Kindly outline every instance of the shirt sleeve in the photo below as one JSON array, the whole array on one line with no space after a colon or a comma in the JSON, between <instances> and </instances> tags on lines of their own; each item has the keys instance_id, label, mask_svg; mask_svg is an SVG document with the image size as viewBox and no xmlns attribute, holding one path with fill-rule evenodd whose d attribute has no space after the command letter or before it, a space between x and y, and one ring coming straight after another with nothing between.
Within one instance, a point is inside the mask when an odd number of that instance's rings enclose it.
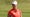
<instances>
[{"instance_id":1,"label":"shirt sleeve","mask_svg":"<svg viewBox=\"0 0 30 17\"><path fill-rule=\"evenodd\" d=\"M7 17L11 17L11 12L9 10L8 15Z\"/></svg>"}]
</instances>

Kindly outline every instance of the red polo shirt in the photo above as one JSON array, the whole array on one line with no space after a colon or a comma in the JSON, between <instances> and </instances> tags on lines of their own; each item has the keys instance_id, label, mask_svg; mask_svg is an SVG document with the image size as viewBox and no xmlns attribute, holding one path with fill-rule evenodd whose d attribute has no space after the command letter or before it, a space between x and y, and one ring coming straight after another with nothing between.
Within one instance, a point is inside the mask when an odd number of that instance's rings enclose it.
<instances>
[{"instance_id":1,"label":"red polo shirt","mask_svg":"<svg viewBox=\"0 0 30 17\"><path fill-rule=\"evenodd\" d=\"M11 9L8 13L8 17L21 17L21 11L18 9Z\"/></svg>"}]
</instances>

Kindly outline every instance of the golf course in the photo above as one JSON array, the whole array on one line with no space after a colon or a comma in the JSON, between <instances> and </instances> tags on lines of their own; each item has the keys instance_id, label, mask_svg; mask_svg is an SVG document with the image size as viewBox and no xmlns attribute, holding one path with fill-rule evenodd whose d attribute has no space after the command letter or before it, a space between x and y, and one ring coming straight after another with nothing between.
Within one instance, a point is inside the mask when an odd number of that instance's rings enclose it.
<instances>
[{"instance_id":1,"label":"golf course","mask_svg":"<svg viewBox=\"0 0 30 17\"><path fill-rule=\"evenodd\" d=\"M22 12L22 17L30 17L30 0L18 0L18 7L17 5L18 9L20 9ZM8 11L11 10L12 6L11 4L11 0L7 1L3 0L0 0L0 17L7 17Z\"/></svg>"}]
</instances>

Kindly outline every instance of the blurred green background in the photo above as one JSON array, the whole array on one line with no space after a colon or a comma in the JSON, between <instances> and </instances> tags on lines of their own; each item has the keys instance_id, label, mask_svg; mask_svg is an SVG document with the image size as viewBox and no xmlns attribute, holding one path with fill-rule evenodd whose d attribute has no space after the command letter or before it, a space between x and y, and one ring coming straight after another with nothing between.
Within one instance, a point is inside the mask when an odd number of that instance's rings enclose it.
<instances>
[{"instance_id":1,"label":"blurred green background","mask_svg":"<svg viewBox=\"0 0 30 17\"><path fill-rule=\"evenodd\" d=\"M22 10L22 17L30 17L30 0L17 0L18 2L18 8ZM0 0L0 17L7 17L8 10L9 11L12 7L11 2L13 1L11 0Z\"/></svg>"}]
</instances>

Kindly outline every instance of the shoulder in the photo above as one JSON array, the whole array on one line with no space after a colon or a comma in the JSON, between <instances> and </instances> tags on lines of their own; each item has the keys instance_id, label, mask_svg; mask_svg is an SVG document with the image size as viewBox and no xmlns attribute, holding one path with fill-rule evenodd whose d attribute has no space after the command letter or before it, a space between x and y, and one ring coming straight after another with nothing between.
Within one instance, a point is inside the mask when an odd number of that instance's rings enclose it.
<instances>
[{"instance_id":1,"label":"shoulder","mask_svg":"<svg viewBox=\"0 0 30 17\"><path fill-rule=\"evenodd\" d=\"M18 9L16 10L21 12L21 9Z\"/></svg>"},{"instance_id":2,"label":"shoulder","mask_svg":"<svg viewBox=\"0 0 30 17\"><path fill-rule=\"evenodd\" d=\"M9 12L7 13L11 13L12 10L13 12L13 9L11 9L7 11Z\"/></svg>"}]
</instances>

